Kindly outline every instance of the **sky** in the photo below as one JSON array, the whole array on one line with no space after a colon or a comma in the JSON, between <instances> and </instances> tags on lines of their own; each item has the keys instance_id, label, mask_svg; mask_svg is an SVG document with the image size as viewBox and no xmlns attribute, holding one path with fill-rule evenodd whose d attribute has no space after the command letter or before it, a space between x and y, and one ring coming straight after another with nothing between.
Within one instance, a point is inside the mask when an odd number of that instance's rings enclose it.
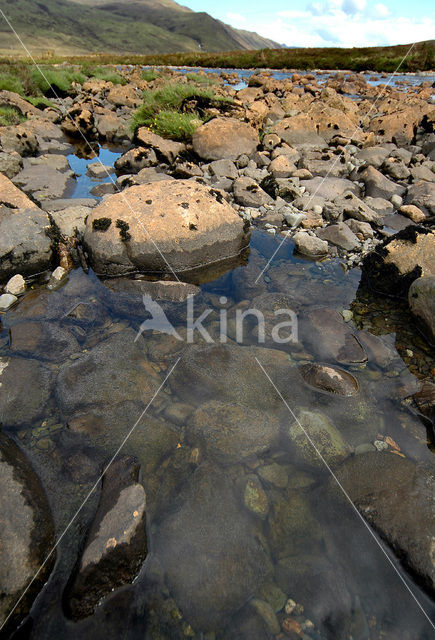
<instances>
[{"instance_id":1,"label":"sky","mask_svg":"<svg viewBox=\"0 0 435 640\"><path fill-rule=\"evenodd\" d=\"M294 2L283 0L221 0L217 2L210 0L178 0L178 2L196 11L204 11L234 27L257 32L261 35L288 46L307 47L340 46L374 46L404 44L435 38L435 5L432 0L304 0Z\"/></svg>"}]
</instances>

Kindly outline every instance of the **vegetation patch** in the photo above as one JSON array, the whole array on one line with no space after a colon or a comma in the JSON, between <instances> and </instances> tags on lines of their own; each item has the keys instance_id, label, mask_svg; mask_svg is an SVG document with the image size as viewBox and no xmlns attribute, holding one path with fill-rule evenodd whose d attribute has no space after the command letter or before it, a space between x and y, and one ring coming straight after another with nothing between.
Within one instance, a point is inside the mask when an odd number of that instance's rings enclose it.
<instances>
[{"instance_id":1,"label":"vegetation patch","mask_svg":"<svg viewBox=\"0 0 435 640\"><path fill-rule=\"evenodd\" d=\"M210 88L199 88L191 84L173 83L168 83L163 87L153 91L144 91L143 96L144 102L134 114L131 125L132 130L136 131L140 126L145 126L163 137L183 141L190 141L194 132L204 121L205 117L199 112L198 105L219 107L225 104L232 104L232 99L216 95ZM189 107L189 103L194 106Z\"/></svg>"},{"instance_id":2,"label":"vegetation patch","mask_svg":"<svg viewBox=\"0 0 435 640\"><path fill-rule=\"evenodd\" d=\"M120 236L121 240L126 241L130 240L131 239L131 235L128 231L130 227L128 223L120 219L116 219L116 226L120 231Z\"/></svg>"},{"instance_id":3,"label":"vegetation patch","mask_svg":"<svg viewBox=\"0 0 435 640\"><path fill-rule=\"evenodd\" d=\"M102 217L104 218L95 219L92 224L92 227L94 231L107 231L111 225L111 219L106 217Z\"/></svg>"},{"instance_id":4,"label":"vegetation patch","mask_svg":"<svg viewBox=\"0 0 435 640\"><path fill-rule=\"evenodd\" d=\"M14 125L18 124L26 119L18 110L12 107L6 106L0 106L0 126L7 126Z\"/></svg>"},{"instance_id":5,"label":"vegetation patch","mask_svg":"<svg viewBox=\"0 0 435 640\"><path fill-rule=\"evenodd\" d=\"M111 82L116 85L118 84L125 85L127 82L125 78L111 68L101 66L97 66L89 64L84 64L81 68L81 72L89 78L93 78L101 80L108 82Z\"/></svg>"}]
</instances>

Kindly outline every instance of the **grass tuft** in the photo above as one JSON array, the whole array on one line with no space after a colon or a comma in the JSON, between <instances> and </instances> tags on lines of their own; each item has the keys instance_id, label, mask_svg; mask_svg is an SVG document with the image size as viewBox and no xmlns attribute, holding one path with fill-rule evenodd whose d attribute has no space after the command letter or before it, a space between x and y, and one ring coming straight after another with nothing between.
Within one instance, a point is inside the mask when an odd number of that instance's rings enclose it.
<instances>
[{"instance_id":1,"label":"grass tuft","mask_svg":"<svg viewBox=\"0 0 435 640\"><path fill-rule=\"evenodd\" d=\"M125 85L127 81L118 73L112 69L105 67L89 65L84 64L81 68L82 73L86 75L89 78L93 78L106 81L107 82L111 82L116 85L118 84Z\"/></svg>"},{"instance_id":2,"label":"grass tuft","mask_svg":"<svg viewBox=\"0 0 435 640\"><path fill-rule=\"evenodd\" d=\"M18 124L22 122L26 119L18 110L8 106L0 106L0 126L7 126L14 125Z\"/></svg>"},{"instance_id":3,"label":"grass tuft","mask_svg":"<svg viewBox=\"0 0 435 640\"><path fill-rule=\"evenodd\" d=\"M190 73L186 73L186 77L189 81L194 82L198 84L202 84L209 85L216 84L216 79L211 77L208 75L204 75L199 73L189 72Z\"/></svg>"}]
</instances>

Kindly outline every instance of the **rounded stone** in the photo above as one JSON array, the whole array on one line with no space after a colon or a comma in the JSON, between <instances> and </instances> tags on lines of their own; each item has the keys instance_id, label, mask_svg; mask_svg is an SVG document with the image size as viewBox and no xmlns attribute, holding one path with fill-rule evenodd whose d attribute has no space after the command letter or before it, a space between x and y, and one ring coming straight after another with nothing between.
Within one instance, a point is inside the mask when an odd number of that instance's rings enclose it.
<instances>
[{"instance_id":1,"label":"rounded stone","mask_svg":"<svg viewBox=\"0 0 435 640\"><path fill-rule=\"evenodd\" d=\"M243 222L236 212L222 197L219 192L189 180L170 180L129 187L121 193L108 196L88 217L84 241L89 253L91 265L96 272L109 275L124 274L132 271L157 272L182 272L234 257L248 245L250 239L245 235Z\"/></svg>"},{"instance_id":2,"label":"rounded stone","mask_svg":"<svg viewBox=\"0 0 435 640\"><path fill-rule=\"evenodd\" d=\"M195 131L192 141L195 153L205 160L216 160L226 158L234 160L243 154L250 155L255 151L259 143L259 139L258 134L255 129L248 124L233 118L224 118L218 117L201 126Z\"/></svg>"}]
</instances>

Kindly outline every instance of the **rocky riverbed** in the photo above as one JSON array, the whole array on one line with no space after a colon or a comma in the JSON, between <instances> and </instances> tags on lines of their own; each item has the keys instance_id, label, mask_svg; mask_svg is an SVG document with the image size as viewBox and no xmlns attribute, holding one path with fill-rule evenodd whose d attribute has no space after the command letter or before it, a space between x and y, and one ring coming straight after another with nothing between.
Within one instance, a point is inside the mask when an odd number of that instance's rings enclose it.
<instances>
[{"instance_id":1,"label":"rocky riverbed","mask_svg":"<svg viewBox=\"0 0 435 640\"><path fill-rule=\"evenodd\" d=\"M0 393L0 498L0 637L38 640L59 638L238 639L430 639L434 617L434 441L435 133L431 83L396 86L369 83L367 74L332 73L321 78L299 72L279 81L266 72L251 75L248 88L232 89L228 73L215 77L214 93L226 100L190 96L180 110L200 116L190 141L164 138L148 127L128 128L144 91L193 82L175 71L147 83L133 66L119 70L128 82L123 86L92 78L42 111L11 92L0 91L0 103L14 107L28 119L16 126L0 127Z\"/></svg>"}]
</instances>

